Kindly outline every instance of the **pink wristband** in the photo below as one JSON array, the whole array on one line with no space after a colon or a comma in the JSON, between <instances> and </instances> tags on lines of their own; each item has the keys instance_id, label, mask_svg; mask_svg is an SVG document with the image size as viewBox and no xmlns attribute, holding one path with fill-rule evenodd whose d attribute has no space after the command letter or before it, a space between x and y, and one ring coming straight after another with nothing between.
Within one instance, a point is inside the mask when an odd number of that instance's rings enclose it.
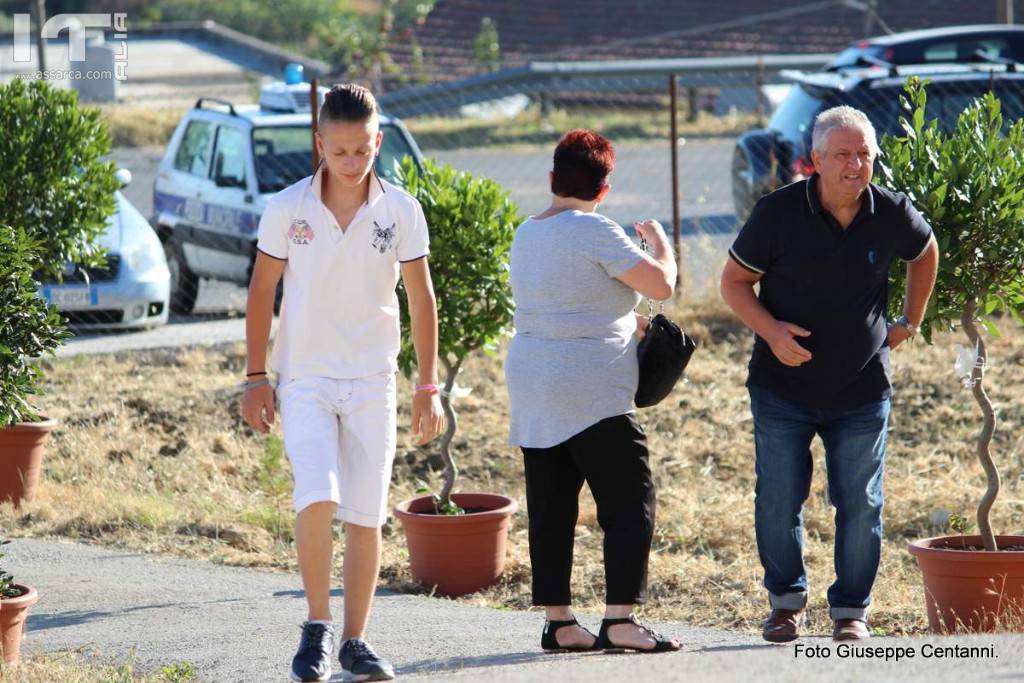
<instances>
[{"instance_id":1,"label":"pink wristband","mask_svg":"<svg viewBox=\"0 0 1024 683\"><path fill-rule=\"evenodd\" d=\"M416 386L416 392L424 391L431 394L435 394L440 393L441 388L440 385L434 384L421 384Z\"/></svg>"}]
</instances>

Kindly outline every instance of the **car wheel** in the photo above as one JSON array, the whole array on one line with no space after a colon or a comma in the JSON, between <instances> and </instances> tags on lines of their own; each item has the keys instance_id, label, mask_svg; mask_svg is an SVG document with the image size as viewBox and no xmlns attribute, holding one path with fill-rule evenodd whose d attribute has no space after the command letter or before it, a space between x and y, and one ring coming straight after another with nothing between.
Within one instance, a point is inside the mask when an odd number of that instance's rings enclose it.
<instances>
[{"instance_id":1,"label":"car wheel","mask_svg":"<svg viewBox=\"0 0 1024 683\"><path fill-rule=\"evenodd\" d=\"M199 282L198 278L191 270L185 260L179 245L169 240L164 245L167 263L170 274L170 310L176 314L188 315L193 311L198 294Z\"/></svg>"}]
</instances>

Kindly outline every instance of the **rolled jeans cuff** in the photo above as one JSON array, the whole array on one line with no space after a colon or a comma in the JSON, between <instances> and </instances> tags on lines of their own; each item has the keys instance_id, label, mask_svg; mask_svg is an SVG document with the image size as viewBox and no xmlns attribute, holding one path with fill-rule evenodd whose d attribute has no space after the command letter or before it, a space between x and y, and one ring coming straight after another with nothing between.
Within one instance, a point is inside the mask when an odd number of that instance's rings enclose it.
<instances>
[{"instance_id":1,"label":"rolled jeans cuff","mask_svg":"<svg viewBox=\"0 0 1024 683\"><path fill-rule=\"evenodd\" d=\"M769 592L770 604L773 609L799 610L805 608L807 603L808 593L805 591L782 594L780 595Z\"/></svg>"},{"instance_id":2,"label":"rolled jeans cuff","mask_svg":"<svg viewBox=\"0 0 1024 683\"><path fill-rule=\"evenodd\" d=\"M830 607L830 617L832 620L847 619L855 619L867 622L867 608L839 607Z\"/></svg>"}]
</instances>

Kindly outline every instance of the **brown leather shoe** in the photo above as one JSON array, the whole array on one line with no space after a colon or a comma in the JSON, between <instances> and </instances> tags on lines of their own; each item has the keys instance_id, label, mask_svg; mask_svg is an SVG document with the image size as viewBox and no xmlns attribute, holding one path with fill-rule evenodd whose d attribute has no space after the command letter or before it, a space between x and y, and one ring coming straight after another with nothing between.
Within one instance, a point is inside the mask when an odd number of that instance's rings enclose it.
<instances>
[{"instance_id":1,"label":"brown leather shoe","mask_svg":"<svg viewBox=\"0 0 1024 683\"><path fill-rule=\"evenodd\" d=\"M865 621L858 619L838 619L834 621L833 641L849 641L869 639L871 636L870 632Z\"/></svg>"},{"instance_id":2,"label":"brown leather shoe","mask_svg":"<svg viewBox=\"0 0 1024 683\"><path fill-rule=\"evenodd\" d=\"M804 624L804 609L795 610L785 609L773 609L767 620L763 624L762 636L766 641L778 643L790 642L797 639L800 635L800 627Z\"/></svg>"}]
</instances>

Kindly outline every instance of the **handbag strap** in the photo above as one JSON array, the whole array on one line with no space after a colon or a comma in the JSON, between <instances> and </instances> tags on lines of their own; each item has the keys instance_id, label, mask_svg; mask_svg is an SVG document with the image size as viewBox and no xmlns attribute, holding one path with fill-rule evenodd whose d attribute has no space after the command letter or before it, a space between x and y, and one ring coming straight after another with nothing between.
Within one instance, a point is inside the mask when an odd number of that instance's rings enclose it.
<instances>
[{"instance_id":1,"label":"handbag strap","mask_svg":"<svg viewBox=\"0 0 1024 683\"><path fill-rule=\"evenodd\" d=\"M649 297L643 297L646 299L648 308L648 319L652 321L655 316L654 305L654 300ZM640 239L640 247L646 254L650 254L647 241L642 236ZM659 307L658 313L663 314L665 306L664 301L658 301ZM635 307L633 311L637 311Z\"/></svg>"}]
</instances>

